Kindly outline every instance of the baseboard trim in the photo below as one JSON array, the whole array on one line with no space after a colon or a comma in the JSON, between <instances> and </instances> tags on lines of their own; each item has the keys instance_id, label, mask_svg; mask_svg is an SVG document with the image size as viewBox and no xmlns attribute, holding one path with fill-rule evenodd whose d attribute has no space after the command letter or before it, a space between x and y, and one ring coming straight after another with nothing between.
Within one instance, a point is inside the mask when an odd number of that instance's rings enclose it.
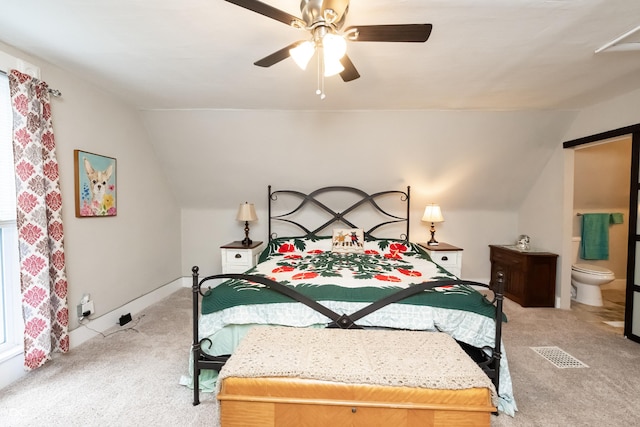
<instances>
[{"instance_id":1,"label":"baseboard trim","mask_svg":"<svg viewBox=\"0 0 640 427\"><path fill-rule=\"evenodd\" d=\"M170 295L182 287L190 287L190 277L181 277L168 284L162 286L112 311L94 319L89 320L86 324L91 330L86 327L81 326L69 332L70 340L70 349L72 350L92 338L119 324L119 320L120 316L127 313L132 313L135 318L135 313L139 313L151 305ZM24 371L24 355L21 353L0 363L0 389L5 387L27 375L28 371Z\"/></svg>"},{"instance_id":2,"label":"baseboard trim","mask_svg":"<svg viewBox=\"0 0 640 427\"><path fill-rule=\"evenodd\" d=\"M626 288L627 282L626 278L624 279L616 279L610 283L606 285L602 285L602 289L610 289L625 290Z\"/></svg>"},{"instance_id":3,"label":"baseboard trim","mask_svg":"<svg viewBox=\"0 0 640 427\"><path fill-rule=\"evenodd\" d=\"M163 299L182 287L184 287L184 278L182 277L168 284L146 294L112 311L94 319L90 319L87 323L83 323L88 327L80 326L70 332L70 349L74 349L88 340L97 336L111 328L119 324L120 317L125 314L130 313L135 317L135 314L140 312L151 305Z\"/></svg>"},{"instance_id":4,"label":"baseboard trim","mask_svg":"<svg viewBox=\"0 0 640 427\"><path fill-rule=\"evenodd\" d=\"M24 368L24 355L22 351L16 355L5 360L0 363L0 390L14 382L18 380L27 374Z\"/></svg>"}]
</instances>

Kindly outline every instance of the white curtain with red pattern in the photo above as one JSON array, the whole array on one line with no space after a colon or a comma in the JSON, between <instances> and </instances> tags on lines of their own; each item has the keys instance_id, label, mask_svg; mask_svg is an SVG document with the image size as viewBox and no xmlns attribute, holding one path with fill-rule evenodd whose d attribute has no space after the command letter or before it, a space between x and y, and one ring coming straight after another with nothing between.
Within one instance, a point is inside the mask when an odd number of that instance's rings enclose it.
<instances>
[{"instance_id":1,"label":"white curtain with red pattern","mask_svg":"<svg viewBox=\"0 0 640 427\"><path fill-rule=\"evenodd\" d=\"M25 326L24 341L25 368L29 370L37 368L50 359L53 352L67 352L69 348L67 290L61 208L62 204L51 114L50 97L46 83L12 69L9 78L14 121L13 132L14 159L16 174L17 206L17 219L20 259L20 273L23 317Z\"/></svg>"}]
</instances>

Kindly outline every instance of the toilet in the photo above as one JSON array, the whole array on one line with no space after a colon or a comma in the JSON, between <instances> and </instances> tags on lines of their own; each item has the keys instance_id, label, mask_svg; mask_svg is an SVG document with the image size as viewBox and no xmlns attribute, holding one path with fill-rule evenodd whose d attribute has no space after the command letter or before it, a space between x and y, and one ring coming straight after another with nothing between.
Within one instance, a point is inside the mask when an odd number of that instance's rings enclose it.
<instances>
[{"instance_id":1,"label":"toilet","mask_svg":"<svg viewBox=\"0 0 640 427\"><path fill-rule=\"evenodd\" d=\"M574 261L571 271L571 283L575 290L575 297L571 297L577 302L593 306L603 306L602 295L600 286L612 282L615 278L614 272L606 268L581 262L582 261L579 257L580 237L574 237L572 240L573 257Z\"/></svg>"}]
</instances>

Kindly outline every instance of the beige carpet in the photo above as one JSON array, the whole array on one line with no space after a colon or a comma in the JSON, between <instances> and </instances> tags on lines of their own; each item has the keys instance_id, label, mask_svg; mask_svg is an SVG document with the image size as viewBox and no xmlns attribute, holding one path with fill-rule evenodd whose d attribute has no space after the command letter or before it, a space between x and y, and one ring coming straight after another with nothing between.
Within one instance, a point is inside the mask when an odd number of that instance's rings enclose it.
<instances>
[{"instance_id":1,"label":"beige carpet","mask_svg":"<svg viewBox=\"0 0 640 427\"><path fill-rule=\"evenodd\" d=\"M0 391L0 426L7 426L129 426L148 425L171 426L212 425L213 398L211 394L202 393L200 406L192 406L192 391L177 384L180 376L186 374L191 338L191 292L186 287L134 317L134 329L95 338L53 361L14 384ZM514 391L519 410L514 419L504 415L491 417L493 426L618 426L635 425L640 418L640 346L615 334L605 325L599 328L580 320L570 312L552 309L524 309L508 301L505 310L510 320L504 327L504 338L514 384ZM558 369L529 347L558 346L590 367L577 369Z\"/></svg>"},{"instance_id":2,"label":"beige carpet","mask_svg":"<svg viewBox=\"0 0 640 427\"><path fill-rule=\"evenodd\" d=\"M625 339L618 330L599 322L582 319L573 311L544 308L523 308L507 299L505 306L509 321L504 327L503 337L511 370L515 397L519 410L514 418L503 416L493 417L492 426L623 426L638 425L640 414L640 344ZM559 369L530 348L555 346L560 348L589 367Z\"/></svg>"}]
</instances>

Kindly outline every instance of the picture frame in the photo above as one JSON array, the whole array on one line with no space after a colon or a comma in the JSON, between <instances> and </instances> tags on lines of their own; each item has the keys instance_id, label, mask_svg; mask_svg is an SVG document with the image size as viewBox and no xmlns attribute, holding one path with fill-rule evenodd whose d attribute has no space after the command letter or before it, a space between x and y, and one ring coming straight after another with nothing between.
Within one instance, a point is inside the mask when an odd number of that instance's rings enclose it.
<instances>
[{"instance_id":1,"label":"picture frame","mask_svg":"<svg viewBox=\"0 0 640 427\"><path fill-rule=\"evenodd\" d=\"M96 217L109 217L117 215L116 176L116 159L109 157L81 150L74 150L75 205L75 213L77 218Z\"/></svg>"}]
</instances>

